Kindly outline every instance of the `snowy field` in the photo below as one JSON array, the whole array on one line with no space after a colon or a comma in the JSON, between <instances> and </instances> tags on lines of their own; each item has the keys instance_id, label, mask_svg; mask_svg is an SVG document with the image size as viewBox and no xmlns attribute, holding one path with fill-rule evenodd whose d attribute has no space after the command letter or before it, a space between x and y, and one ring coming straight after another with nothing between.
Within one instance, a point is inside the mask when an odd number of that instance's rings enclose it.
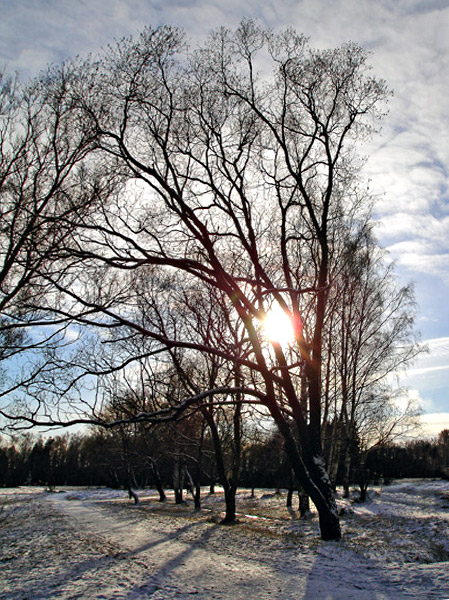
<instances>
[{"instance_id":1,"label":"snowy field","mask_svg":"<svg viewBox=\"0 0 449 600\"><path fill-rule=\"evenodd\" d=\"M409 480L371 490L369 501L363 505L338 499L339 507L345 509L342 519L343 539L339 542L320 541L316 515L307 521L299 520L296 511L285 508L285 492L280 496L259 489L254 500L246 489L238 494L239 525L220 526L220 513L223 507L221 494L204 495L202 511L194 514L192 501L177 507L170 496L166 503L160 505L153 490L140 491L141 505L135 507L123 491L72 489L49 493L41 488L0 489L0 600L72 599L181 600L195 599L264 600L314 600L355 599L360 600L449 598L449 482Z\"/></svg>"}]
</instances>

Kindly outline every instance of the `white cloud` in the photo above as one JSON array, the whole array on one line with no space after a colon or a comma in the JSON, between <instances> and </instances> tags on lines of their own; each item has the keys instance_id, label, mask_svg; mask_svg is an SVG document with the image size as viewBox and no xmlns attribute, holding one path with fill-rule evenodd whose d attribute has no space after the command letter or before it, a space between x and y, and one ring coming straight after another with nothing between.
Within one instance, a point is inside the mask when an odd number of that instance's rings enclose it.
<instances>
[{"instance_id":1,"label":"white cloud","mask_svg":"<svg viewBox=\"0 0 449 600\"><path fill-rule=\"evenodd\" d=\"M380 225L381 233L384 238L396 240L405 238L410 244L419 243L415 238L421 238L422 242L428 244L427 250L444 249L448 246L446 238L449 234L449 217L445 216L440 218L430 214L414 214L410 212L398 212L386 218L384 218ZM426 250L426 248L421 248L418 250Z\"/></svg>"},{"instance_id":2,"label":"white cloud","mask_svg":"<svg viewBox=\"0 0 449 600\"><path fill-rule=\"evenodd\" d=\"M419 419L422 426L422 433L427 436L436 436L444 429L449 429L449 413L445 412L439 413L430 413L421 415Z\"/></svg>"}]
</instances>

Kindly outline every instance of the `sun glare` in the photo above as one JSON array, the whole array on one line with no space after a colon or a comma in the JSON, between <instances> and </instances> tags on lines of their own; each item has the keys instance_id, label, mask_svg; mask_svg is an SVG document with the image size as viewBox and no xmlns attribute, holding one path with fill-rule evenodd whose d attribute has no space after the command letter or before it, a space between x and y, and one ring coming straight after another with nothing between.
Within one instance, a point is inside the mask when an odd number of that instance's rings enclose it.
<instances>
[{"instance_id":1,"label":"sun glare","mask_svg":"<svg viewBox=\"0 0 449 600\"><path fill-rule=\"evenodd\" d=\"M283 309L276 305L268 311L262 323L265 336L269 341L280 343L282 345L286 345L294 341L294 335L293 326L290 318Z\"/></svg>"}]
</instances>

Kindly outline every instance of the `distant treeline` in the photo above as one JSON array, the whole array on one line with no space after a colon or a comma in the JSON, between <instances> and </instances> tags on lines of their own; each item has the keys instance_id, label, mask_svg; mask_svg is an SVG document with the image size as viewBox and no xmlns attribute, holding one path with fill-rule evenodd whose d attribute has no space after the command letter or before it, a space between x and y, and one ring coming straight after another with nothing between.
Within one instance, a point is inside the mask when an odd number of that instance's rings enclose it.
<instances>
[{"instance_id":1,"label":"distant treeline","mask_svg":"<svg viewBox=\"0 0 449 600\"><path fill-rule=\"evenodd\" d=\"M101 431L44 438L27 435L0 441L0 487L12 487L21 485L72 486L145 487L173 488L178 486L181 477L181 486L187 486L194 481L202 485L213 485L218 482L214 451L207 441L200 448L185 435L175 438L172 430L167 430L164 435L137 437L130 443L115 431ZM357 485L364 481L386 480L409 477L447 477L449 473L449 430L443 430L435 440L416 440L401 444L393 443L373 448L366 454L363 469L354 470L351 483ZM282 441L278 434L274 433L261 439L246 443L242 451L238 485L245 487L294 488L295 484L283 450ZM228 460L226 450L223 459Z\"/></svg>"}]
</instances>

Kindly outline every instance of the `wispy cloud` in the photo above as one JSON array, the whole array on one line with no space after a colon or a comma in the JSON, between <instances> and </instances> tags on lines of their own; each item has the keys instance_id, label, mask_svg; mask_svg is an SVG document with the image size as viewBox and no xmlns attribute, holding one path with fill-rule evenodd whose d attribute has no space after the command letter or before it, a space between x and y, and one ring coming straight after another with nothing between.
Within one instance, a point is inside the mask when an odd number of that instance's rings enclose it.
<instances>
[{"instance_id":1,"label":"wispy cloud","mask_svg":"<svg viewBox=\"0 0 449 600\"><path fill-rule=\"evenodd\" d=\"M442 337L423 340L429 351L420 355L406 372L398 374L399 384L409 389L409 393L418 398L424 412L435 412L447 410L449 404L448 402L447 385L449 366L449 337Z\"/></svg>"},{"instance_id":2,"label":"wispy cloud","mask_svg":"<svg viewBox=\"0 0 449 600\"><path fill-rule=\"evenodd\" d=\"M407 273L415 278L420 274L433 275L443 280L449 286L449 248L446 248L446 242L440 238L433 239L429 236L406 240L387 246L392 258L400 266L404 268ZM421 219L426 223L426 218Z\"/></svg>"},{"instance_id":3,"label":"wispy cloud","mask_svg":"<svg viewBox=\"0 0 449 600\"><path fill-rule=\"evenodd\" d=\"M408 370L407 373L408 376L421 375L425 375L433 372L449 370L449 364L446 365L417 368Z\"/></svg>"},{"instance_id":4,"label":"wispy cloud","mask_svg":"<svg viewBox=\"0 0 449 600\"><path fill-rule=\"evenodd\" d=\"M444 369L449 368L449 337L443 337L424 340L423 344L427 349L428 351L419 355L414 364L414 368L409 370L408 373L412 373L441 370Z\"/></svg>"}]
</instances>

